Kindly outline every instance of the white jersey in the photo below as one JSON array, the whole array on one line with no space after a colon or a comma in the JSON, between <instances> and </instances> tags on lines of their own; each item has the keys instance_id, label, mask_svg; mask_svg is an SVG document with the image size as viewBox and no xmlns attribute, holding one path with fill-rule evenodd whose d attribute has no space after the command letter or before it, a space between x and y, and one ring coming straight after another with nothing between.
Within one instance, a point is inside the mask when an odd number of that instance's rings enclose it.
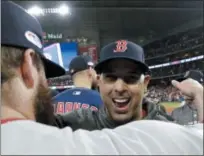
<instances>
[{"instance_id":1,"label":"white jersey","mask_svg":"<svg viewBox=\"0 0 204 156\"><path fill-rule=\"evenodd\" d=\"M91 131L82 130L78 130L74 132L69 127L61 129L37 123L33 121L20 120L6 123L1 125L1 154L4 155L203 155L203 124L201 124L196 127L186 127L171 123L167 123L159 121L136 121L119 127L114 129L107 129Z\"/></svg>"}]
</instances>

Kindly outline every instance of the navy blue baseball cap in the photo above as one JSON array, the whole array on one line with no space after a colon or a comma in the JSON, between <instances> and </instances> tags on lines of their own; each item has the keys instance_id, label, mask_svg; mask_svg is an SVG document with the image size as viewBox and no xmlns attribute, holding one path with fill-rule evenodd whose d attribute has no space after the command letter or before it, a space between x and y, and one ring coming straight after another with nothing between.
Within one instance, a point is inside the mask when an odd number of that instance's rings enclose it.
<instances>
[{"instance_id":1,"label":"navy blue baseball cap","mask_svg":"<svg viewBox=\"0 0 204 156\"><path fill-rule=\"evenodd\" d=\"M185 80L186 79L190 78L197 81L202 84L203 84L203 79L204 77L202 72L198 70L190 70L186 72L180 80L181 81Z\"/></svg>"},{"instance_id":2,"label":"navy blue baseball cap","mask_svg":"<svg viewBox=\"0 0 204 156\"><path fill-rule=\"evenodd\" d=\"M72 76L73 75L78 72L89 69L90 67L94 67L94 62L93 64L92 60L90 56L78 56L74 58L73 58L70 63L69 66L69 72Z\"/></svg>"},{"instance_id":3,"label":"navy blue baseball cap","mask_svg":"<svg viewBox=\"0 0 204 156\"><path fill-rule=\"evenodd\" d=\"M62 67L48 59L43 55L43 33L42 28L40 24L37 19L26 12L23 8L16 4L12 2L8 1L5 1L1 3L1 21L2 19L1 26L1 45L10 46L29 49L30 48L40 55L44 65L45 69L46 76L47 78L60 76L65 74L65 70Z\"/></svg>"},{"instance_id":4,"label":"navy blue baseball cap","mask_svg":"<svg viewBox=\"0 0 204 156\"><path fill-rule=\"evenodd\" d=\"M96 69L97 73L102 73L103 71L104 64L108 61L113 60L111 59L116 59L120 58L132 60L133 61L140 66L141 71L145 74L145 73L149 72L149 68L148 67L145 63L144 53L143 48L136 44L130 41L124 40L120 40L109 44L103 48L102 49L100 53L100 60L96 66L95 67L95 71Z\"/></svg>"}]
</instances>

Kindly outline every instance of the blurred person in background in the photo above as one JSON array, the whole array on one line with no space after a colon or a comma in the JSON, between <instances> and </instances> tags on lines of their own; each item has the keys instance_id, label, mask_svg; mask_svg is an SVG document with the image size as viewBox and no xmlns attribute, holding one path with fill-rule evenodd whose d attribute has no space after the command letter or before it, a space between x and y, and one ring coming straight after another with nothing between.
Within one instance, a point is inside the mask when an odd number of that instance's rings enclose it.
<instances>
[{"instance_id":1,"label":"blurred person in background","mask_svg":"<svg viewBox=\"0 0 204 156\"><path fill-rule=\"evenodd\" d=\"M64 74L64 70L59 66L42 56L42 29L39 23L34 17L29 15L26 11L17 5L11 2L1 2L1 15L2 19L1 28L2 32L1 41L1 75L3 80L1 83L1 155L79 155L83 154L88 155L93 154L104 155L122 155L171 154L176 153L180 155L184 153L191 154L203 154L202 136L195 127L190 129L175 124L155 121L143 121L133 122L117 128L113 130L107 129L100 131L95 131L91 132L80 130L74 132L68 127L64 129L59 129L54 127L39 123L40 122L48 124L52 121L53 112L50 100L51 98L47 84L46 77L52 77ZM176 143L172 140L175 136L177 140ZM193 84L187 87L193 88ZM195 84L194 88L199 87ZM190 139L187 143L186 138ZM149 135L151 132L151 138Z\"/></svg>"},{"instance_id":2,"label":"blurred person in background","mask_svg":"<svg viewBox=\"0 0 204 156\"><path fill-rule=\"evenodd\" d=\"M55 97L53 98L55 110L55 113L64 113L68 112L82 108L89 109L96 111L103 105L99 92L91 89L97 87L97 76L96 72L93 67L94 67L94 64L89 56L78 56L71 60L71 61L69 65L69 71L72 77L74 85L74 88L66 90L62 92Z\"/></svg>"},{"instance_id":3,"label":"blurred person in background","mask_svg":"<svg viewBox=\"0 0 204 156\"><path fill-rule=\"evenodd\" d=\"M171 115L176 121L178 123L182 125L190 125L198 123L198 111L196 107L191 103L193 103L191 98L187 97L189 96L181 95L184 97L184 101L183 106L180 107L173 110L171 114ZM190 70L186 72L184 76L181 80L189 79L189 78L193 79L201 84L203 84L203 75L201 71L194 70Z\"/></svg>"}]
</instances>

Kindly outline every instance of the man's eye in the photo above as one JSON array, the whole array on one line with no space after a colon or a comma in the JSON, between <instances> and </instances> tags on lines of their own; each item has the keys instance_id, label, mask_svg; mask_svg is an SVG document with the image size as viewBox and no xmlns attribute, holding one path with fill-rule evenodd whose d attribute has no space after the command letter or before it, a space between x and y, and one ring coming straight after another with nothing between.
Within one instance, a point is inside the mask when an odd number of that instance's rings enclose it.
<instances>
[{"instance_id":1,"label":"man's eye","mask_svg":"<svg viewBox=\"0 0 204 156\"><path fill-rule=\"evenodd\" d=\"M137 83L140 77L141 76L133 75L128 75L130 76L125 76L124 81L128 84L132 84Z\"/></svg>"},{"instance_id":2,"label":"man's eye","mask_svg":"<svg viewBox=\"0 0 204 156\"><path fill-rule=\"evenodd\" d=\"M104 76L106 81L109 82L113 82L117 80L117 77L113 75L106 75Z\"/></svg>"}]
</instances>

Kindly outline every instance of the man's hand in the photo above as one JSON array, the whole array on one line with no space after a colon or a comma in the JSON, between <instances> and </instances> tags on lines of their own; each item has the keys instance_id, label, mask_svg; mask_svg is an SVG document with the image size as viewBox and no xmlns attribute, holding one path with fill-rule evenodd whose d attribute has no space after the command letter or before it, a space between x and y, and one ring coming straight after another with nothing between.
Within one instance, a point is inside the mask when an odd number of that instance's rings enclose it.
<instances>
[{"instance_id":1,"label":"man's hand","mask_svg":"<svg viewBox=\"0 0 204 156\"><path fill-rule=\"evenodd\" d=\"M175 81L177 80L172 80L172 84L175 88L179 89L182 93L183 94L188 97L193 99L198 95L196 94L201 94L201 91L203 94L203 86L198 82L192 79L187 79L181 82Z\"/></svg>"},{"instance_id":2,"label":"man's hand","mask_svg":"<svg viewBox=\"0 0 204 156\"><path fill-rule=\"evenodd\" d=\"M200 123L201 122L203 122L203 86L198 82L192 79L187 79L181 82L175 81L177 80L172 80L172 84L175 88L179 89L182 93L184 95L188 97L190 98L188 99L192 99L192 103L197 109Z\"/></svg>"}]
</instances>

